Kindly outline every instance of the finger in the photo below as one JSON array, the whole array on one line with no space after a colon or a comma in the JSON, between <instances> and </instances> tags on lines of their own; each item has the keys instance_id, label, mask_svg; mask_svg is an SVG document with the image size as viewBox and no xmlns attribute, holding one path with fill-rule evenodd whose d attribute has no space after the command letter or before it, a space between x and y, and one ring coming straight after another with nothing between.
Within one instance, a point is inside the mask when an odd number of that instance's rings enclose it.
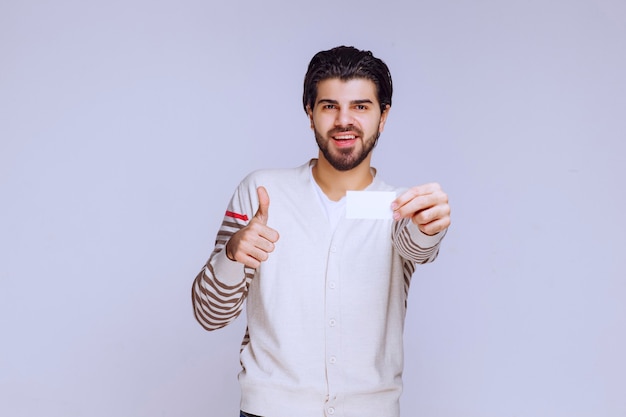
<instances>
[{"instance_id":1,"label":"finger","mask_svg":"<svg viewBox=\"0 0 626 417\"><path fill-rule=\"evenodd\" d=\"M413 217L417 213L436 207L442 212L447 208L449 209L448 202L448 198L447 194L440 190L435 189L432 193L423 195L418 195L401 206L394 209L394 218L397 220L401 218Z\"/></svg>"},{"instance_id":2,"label":"finger","mask_svg":"<svg viewBox=\"0 0 626 417\"><path fill-rule=\"evenodd\" d=\"M450 224L450 217L441 218L427 224L419 225L418 228L424 233L431 236L436 234L448 228Z\"/></svg>"},{"instance_id":3,"label":"finger","mask_svg":"<svg viewBox=\"0 0 626 417\"><path fill-rule=\"evenodd\" d=\"M262 224L267 225L269 207L270 201L267 191L262 185L257 188L257 193L259 202L259 206L254 218L260 220Z\"/></svg>"},{"instance_id":4,"label":"finger","mask_svg":"<svg viewBox=\"0 0 626 417\"><path fill-rule=\"evenodd\" d=\"M250 268L256 269L260 266L261 262L260 262L256 259L250 256L246 255L241 258L236 260L241 263Z\"/></svg>"},{"instance_id":5,"label":"finger","mask_svg":"<svg viewBox=\"0 0 626 417\"><path fill-rule=\"evenodd\" d=\"M450 212L449 205L445 204L440 204L424 210L416 212L412 217L414 223L419 226L426 225L439 220L449 218Z\"/></svg>"},{"instance_id":6,"label":"finger","mask_svg":"<svg viewBox=\"0 0 626 417\"><path fill-rule=\"evenodd\" d=\"M263 237L265 239L269 242L272 243L272 249L273 247L273 243L277 242L279 238L279 233L275 230L271 228L266 226L260 231L259 236Z\"/></svg>"},{"instance_id":7,"label":"finger","mask_svg":"<svg viewBox=\"0 0 626 417\"><path fill-rule=\"evenodd\" d=\"M413 217L417 213L421 212L433 206L428 196L419 196L414 198L395 210L394 211L394 218L398 219L403 218Z\"/></svg>"},{"instance_id":8,"label":"finger","mask_svg":"<svg viewBox=\"0 0 626 417\"><path fill-rule=\"evenodd\" d=\"M407 202L402 206L395 209L394 214L395 219L412 217L419 213L420 213L442 204L447 204L447 197L442 194L436 193L434 194L420 195Z\"/></svg>"},{"instance_id":9,"label":"finger","mask_svg":"<svg viewBox=\"0 0 626 417\"><path fill-rule=\"evenodd\" d=\"M270 238L266 238L260 234L259 237L254 243L253 247L257 250L263 251L268 254L274 251L275 247L274 242L278 239L274 240L270 240ZM273 229L268 228L267 232L272 237L275 232Z\"/></svg>"},{"instance_id":10,"label":"finger","mask_svg":"<svg viewBox=\"0 0 626 417\"><path fill-rule=\"evenodd\" d=\"M249 251L248 256L253 258L260 262L264 262L268 260L269 256L268 252L262 249L258 248L253 248L253 249Z\"/></svg>"},{"instance_id":11,"label":"finger","mask_svg":"<svg viewBox=\"0 0 626 417\"><path fill-rule=\"evenodd\" d=\"M256 268L260 265L260 263L265 261L269 258L269 254L267 250L262 247L262 243L257 246L257 243L253 244L244 242L239 248L234 256L235 260L239 261L249 267ZM266 244L273 245L263 239L259 239L259 241L263 241Z\"/></svg>"},{"instance_id":12,"label":"finger","mask_svg":"<svg viewBox=\"0 0 626 417\"><path fill-rule=\"evenodd\" d=\"M248 229L254 236L258 236L274 244L279 238L279 233L275 230L269 227L264 223L264 219L255 215L256 221L249 223Z\"/></svg>"},{"instance_id":13,"label":"finger","mask_svg":"<svg viewBox=\"0 0 626 417\"><path fill-rule=\"evenodd\" d=\"M414 199L418 197L434 193L441 190L440 184L434 183L430 183L423 185L412 187L396 198L392 204L392 209L396 209L404 205Z\"/></svg>"}]
</instances>

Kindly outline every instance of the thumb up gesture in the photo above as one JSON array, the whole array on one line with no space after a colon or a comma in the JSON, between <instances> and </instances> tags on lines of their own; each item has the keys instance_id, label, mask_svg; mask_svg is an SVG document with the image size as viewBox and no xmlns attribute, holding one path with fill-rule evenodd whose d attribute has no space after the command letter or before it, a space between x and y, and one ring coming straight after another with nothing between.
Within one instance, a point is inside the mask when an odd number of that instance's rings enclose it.
<instances>
[{"instance_id":1,"label":"thumb up gesture","mask_svg":"<svg viewBox=\"0 0 626 417\"><path fill-rule=\"evenodd\" d=\"M270 200L267 191L264 187L260 186L257 190L259 205L258 209L254 216L246 226L237 232L231 237L226 246L226 254L229 259L242 263L251 268L258 268L262 262L268 259L269 255L274 249L279 236L277 231L267 226L269 211Z\"/></svg>"}]
</instances>

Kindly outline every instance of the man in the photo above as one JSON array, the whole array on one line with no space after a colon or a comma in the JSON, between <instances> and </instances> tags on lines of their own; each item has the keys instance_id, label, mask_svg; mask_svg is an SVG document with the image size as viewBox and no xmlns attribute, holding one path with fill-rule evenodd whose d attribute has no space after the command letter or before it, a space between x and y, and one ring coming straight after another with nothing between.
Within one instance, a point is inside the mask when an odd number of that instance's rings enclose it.
<instances>
[{"instance_id":1,"label":"man","mask_svg":"<svg viewBox=\"0 0 626 417\"><path fill-rule=\"evenodd\" d=\"M297 168L255 171L242 181L233 195L217 236L215 249L194 282L192 293L195 316L204 329L213 330L225 326L239 315L246 300L247 328L241 347L241 416L284 417L397 417L402 386L403 346L402 337L409 283L416 265L436 259L440 243L450 223L448 197L437 184L427 184L403 190L385 184L370 165L372 151L385 125L391 107L392 83L387 65L370 53L350 47L338 47L315 55L309 65L304 84L303 104L320 150L318 157ZM392 219L363 219L345 218L346 194L348 190L394 191L397 196L391 205Z\"/></svg>"}]
</instances>

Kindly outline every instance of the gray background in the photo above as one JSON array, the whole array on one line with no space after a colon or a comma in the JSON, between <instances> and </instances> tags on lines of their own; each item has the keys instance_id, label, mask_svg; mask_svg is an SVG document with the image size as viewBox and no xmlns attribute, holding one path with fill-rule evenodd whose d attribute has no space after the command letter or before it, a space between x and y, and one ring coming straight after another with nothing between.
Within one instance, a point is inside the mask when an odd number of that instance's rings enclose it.
<instances>
[{"instance_id":1,"label":"gray background","mask_svg":"<svg viewBox=\"0 0 626 417\"><path fill-rule=\"evenodd\" d=\"M317 153L300 100L303 76L310 57L319 50L345 43L373 51L390 65L396 90L391 114L373 160L385 181L406 186L438 180L450 195L454 222L437 263L419 268L411 289L407 322L404 415L436 417L626 417L626 222L623 215L626 201L626 3L622 0L405 1L232 2L172 1L4 1L0 3L0 414L8 416L235 416L238 408L238 350L245 324L242 319L220 332L206 333L193 320L190 299L190 284L208 256L226 204L239 179L255 168L296 166Z\"/></svg>"}]
</instances>

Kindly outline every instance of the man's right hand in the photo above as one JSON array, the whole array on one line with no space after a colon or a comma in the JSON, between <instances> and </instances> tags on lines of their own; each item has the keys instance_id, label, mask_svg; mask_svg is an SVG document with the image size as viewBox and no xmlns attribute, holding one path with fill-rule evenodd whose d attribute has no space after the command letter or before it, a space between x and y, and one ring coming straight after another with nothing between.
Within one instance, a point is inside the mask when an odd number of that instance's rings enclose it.
<instances>
[{"instance_id":1,"label":"man's right hand","mask_svg":"<svg viewBox=\"0 0 626 417\"><path fill-rule=\"evenodd\" d=\"M270 200L267 191L264 187L260 186L257 190L259 205L257 212L247 225L232 236L225 247L227 257L232 260L242 263L247 266L255 269L259 267L262 262L267 260L270 254L274 249L279 236L277 231L267 226L268 214Z\"/></svg>"}]
</instances>

